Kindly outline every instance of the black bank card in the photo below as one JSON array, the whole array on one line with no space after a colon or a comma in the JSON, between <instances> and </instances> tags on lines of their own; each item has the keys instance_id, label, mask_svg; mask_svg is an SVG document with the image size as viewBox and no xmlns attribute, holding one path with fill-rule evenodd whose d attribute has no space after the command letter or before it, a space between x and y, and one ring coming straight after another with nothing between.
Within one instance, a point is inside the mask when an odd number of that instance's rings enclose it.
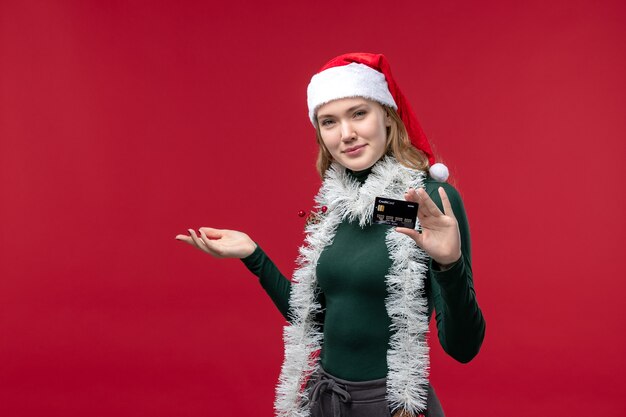
<instances>
[{"instance_id":1,"label":"black bank card","mask_svg":"<svg viewBox=\"0 0 626 417\"><path fill-rule=\"evenodd\" d=\"M416 225L416 221L418 208L418 204L413 202L392 199L384 197L376 197L373 215L373 223L378 224L383 224L400 227L404 227L414 229Z\"/></svg>"}]
</instances>

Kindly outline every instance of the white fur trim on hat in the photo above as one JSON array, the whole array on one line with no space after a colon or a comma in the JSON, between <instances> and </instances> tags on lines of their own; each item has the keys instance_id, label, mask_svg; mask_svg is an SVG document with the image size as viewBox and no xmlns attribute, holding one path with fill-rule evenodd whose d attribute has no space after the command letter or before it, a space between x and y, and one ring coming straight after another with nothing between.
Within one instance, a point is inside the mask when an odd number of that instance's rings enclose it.
<instances>
[{"instance_id":1,"label":"white fur trim on hat","mask_svg":"<svg viewBox=\"0 0 626 417\"><path fill-rule=\"evenodd\" d=\"M347 65L329 68L313 76L307 90L307 100L310 120L315 126L316 111L321 105L337 99L352 97L363 97L397 109L395 101L389 90L385 75L366 65L357 63L351 63Z\"/></svg>"}]
</instances>

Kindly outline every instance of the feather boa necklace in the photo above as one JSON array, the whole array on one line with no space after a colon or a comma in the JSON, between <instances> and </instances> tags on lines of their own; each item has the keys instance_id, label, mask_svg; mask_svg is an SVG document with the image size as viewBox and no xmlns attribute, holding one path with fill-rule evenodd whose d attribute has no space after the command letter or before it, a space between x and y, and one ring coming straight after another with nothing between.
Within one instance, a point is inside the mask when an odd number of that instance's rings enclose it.
<instances>
[{"instance_id":1,"label":"feather boa necklace","mask_svg":"<svg viewBox=\"0 0 626 417\"><path fill-rule=\"evenodd\" d=\"M349 176L344 167L335 163L328 169L319 192L315 199L317 208L327 206L327 212L319 215L319 221L310 224L305 228L306 237L298 259L298 267L293 276L290 298L291 321L284 329L285 356L276 390L275 406L278 417L308 417L311 413L307 406L308 390L304 388L308 379L318 368L318 354L323 342L323 334L313 318L322 311L316 296L317 290L316 266L323 249L332 243L338 226L343 221L358 222L361 227L371 224L375 197L382 196L402 200L409 187L422 188L426 173L401 166L395 158L386 156L375 164L365 183L361 184ZM385 278L387 291L386 308L391 320L392 333L388 353L387 397L390 405L394 409L398 407L415 414L426 409L429 359L426 335L428 328L427 300L424 291L424 284L428 267L428 255L415 244L412 239L389 228L386 234L386 243L392 264Z\"/></svg>"}]
</instances>

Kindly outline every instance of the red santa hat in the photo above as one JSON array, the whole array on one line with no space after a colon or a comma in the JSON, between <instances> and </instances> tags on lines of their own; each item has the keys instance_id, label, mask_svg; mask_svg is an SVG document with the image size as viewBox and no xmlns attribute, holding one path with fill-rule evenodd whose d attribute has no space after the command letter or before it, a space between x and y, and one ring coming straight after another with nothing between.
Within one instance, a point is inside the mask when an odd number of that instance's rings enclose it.
<instances>
[{"instance_id":1,"label":"red santa hat","mask_svg":"<svg viewBox=\"0 0 626 417\"><path fill-rule=\"evenodd\" d=\"M435 163L435 158L428 141L409 103L401 92L392 75L389 63L383 54L359 53L348 53L334 58L324 65L317 74L313 76L308 87L307 94L309 117L312 123L316 124L316 112L320 106L333 100L351 97L363 97L393 108L397 111L407 130L410 139L413 145L427 156L430 164L429 174L438 181L446 181L448 177L448 170L446 166L440 163Z\"/></svg>"}]
</instances>

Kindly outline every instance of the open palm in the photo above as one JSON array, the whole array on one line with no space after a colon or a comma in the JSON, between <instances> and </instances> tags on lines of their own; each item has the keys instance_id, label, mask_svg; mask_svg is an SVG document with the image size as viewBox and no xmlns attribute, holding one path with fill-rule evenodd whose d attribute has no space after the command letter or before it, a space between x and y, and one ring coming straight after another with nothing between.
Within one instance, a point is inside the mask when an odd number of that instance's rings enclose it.
<instances>
[{"instance_id":1,"label":"open palm","mask_svg":"<svg viewBox=\"0 0 626 417\"><path fill-rule=\"evenodd\" d=\"M195 230L189 229L189 235L184 235L180 234L176 236L177 240L184 241L197 248L217 258L244 258L253 253L256 248L256 244L247 234L238 231L223 229L217 229L206 227L199 228L200 236L196 234Z\"/></svg>"}]
</instances>

